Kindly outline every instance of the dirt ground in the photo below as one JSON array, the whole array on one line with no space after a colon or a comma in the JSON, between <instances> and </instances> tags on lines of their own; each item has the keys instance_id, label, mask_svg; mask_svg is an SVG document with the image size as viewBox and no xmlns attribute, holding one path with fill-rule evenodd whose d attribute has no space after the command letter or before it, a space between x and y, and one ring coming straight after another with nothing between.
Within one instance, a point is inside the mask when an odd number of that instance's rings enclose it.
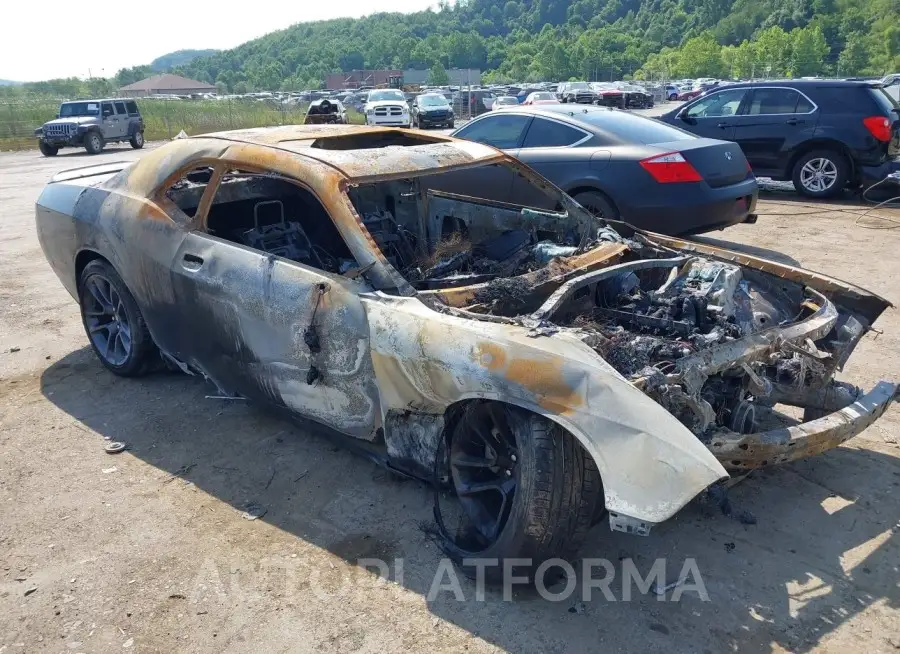
<instances>
[{"instance_id":1,"label":"dirt ground","mask_svg":"<svg viewBox=\"0 0 900 654\"><path fill-rule=\"evenodd\" d=\"M0 652L400 652L434 650L460 652L781 652L886 652L900 650L900 445L900 411L896 407L864 434L823 456L755 474L729 492L735 507L755 513L759 523L749 526L693 504L645 538L611 533L604 522L593 530L581 556L633 561L644 574L659 556L667 559L667 579L674 579L686 558L694 557L711 601L687 591L680 602L659 602L653 592L610 603L595 591L593 601L548 602L523 589L507 602L494 590L476 602L473 583L461 578L464 603L447 591L427 599L442 554L431 538L432 494L423 484L400 481L321 437L246 404L204 398L214 390L196 378L164 373L132 381L112 377L90 353L76 307L44 260L33 227L33 203L52 172L89 163L137 158L141 154L119 146L91 159L78 152L48 160L32 152L0 154L0 578ZM860 205L851 202L814 205L787 194L769 194L760 205L760 222L707 236L709 242L801 264L862 285L895 301L900 300L900 230L873 231L854 225ZM866 336L842 377L867 388L880 379L896 380L900 366L900 317L891 309L877 324L884 334ZM357 565L359 557L391 561L389 583ZM106 437L128 443L128 451L113 457L103 452ZM266 512L254 521L241 515L251 502ZM620 600L618 574L612 590Z\"/></svg>"}]
</instances>

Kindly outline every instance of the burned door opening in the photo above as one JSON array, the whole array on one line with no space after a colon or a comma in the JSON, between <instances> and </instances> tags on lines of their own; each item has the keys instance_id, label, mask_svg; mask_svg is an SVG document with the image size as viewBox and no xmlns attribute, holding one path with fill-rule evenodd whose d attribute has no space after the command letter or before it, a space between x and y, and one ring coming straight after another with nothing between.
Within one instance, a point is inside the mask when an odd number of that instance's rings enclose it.
<instances>
[{"instance_id":1,"label":"burned door opening","mask_svg":"<svg viewBox=\"0 0 900 654\"><path fill-rule=\"evenodd\" d=\"M204 230L189 232L172 266L176 298L184 313L190 347L186 362L216 383L221 390L281 406L356 438L373 439L381 420L369 346L368 326L359 294L371 290L366 280L341 277L339 270L356 268L356 262L326 211L312 193L287 180L271 176L234 171L225 175L214 197Z\"/></svg>"}]
</instances>

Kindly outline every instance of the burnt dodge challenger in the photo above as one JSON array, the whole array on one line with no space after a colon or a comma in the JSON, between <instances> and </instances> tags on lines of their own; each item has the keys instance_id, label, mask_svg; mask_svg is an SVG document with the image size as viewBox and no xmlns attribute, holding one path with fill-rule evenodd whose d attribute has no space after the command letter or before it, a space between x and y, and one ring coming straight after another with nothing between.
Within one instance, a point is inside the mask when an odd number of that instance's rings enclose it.
<instances>
[{"instance_id":1,"label":"burnt dodge challenger","mask_svg":"<svg viewBox=\"0 0 900 654\"><path fill-rule=\"evenodd\" d=\"M574 557L589 527L607 516L611 529L644 535L710 486L742 472L821 453L860 433L888 409L898 387L882 380L866 391L833 378L889 302L859 287L821 274L701 244L665 237L595 218L544 178L511 157L482 144L400 129L335 125L293 126L216 133L170 142L133 163L90 166L56 174L36 202L37 233L49 263L80 306L86 334L101 363L118 376L135 376L166 365L207 379L227 395L264 403L323 426L325 431L399 474L425 479L452 499L467 527L444 533L445 548L458 557L530 558L536 565L553 557ZM495 201L500 170L512 188L547 194L554 211ZM802 425L782 412L785 406L804 409Z\"/></svg>"}]
</instances>

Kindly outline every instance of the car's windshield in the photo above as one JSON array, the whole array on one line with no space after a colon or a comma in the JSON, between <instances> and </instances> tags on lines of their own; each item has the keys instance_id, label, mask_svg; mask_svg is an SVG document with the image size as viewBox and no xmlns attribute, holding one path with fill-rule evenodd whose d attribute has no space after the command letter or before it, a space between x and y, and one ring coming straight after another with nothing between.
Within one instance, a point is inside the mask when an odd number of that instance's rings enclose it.
<instances>
[{"instance_id":1,"label":"car's windshield","mask_svg":"<svg viewBox=\"0 0 900 654\"><path fill-rule=\"evenodd\" d=\"M423 95L419 97L419 103L424 106L444 106L448 104L447 99L443 95L435 94L431 94L427 95Z\"/></svg>"},{"instance_id":2,"label":"car's windshield","mask_svg":"<svg viewBox=\"0 0 900 654\"><path fill-rule=\"evenodd\" d=\"M95 102L72 102L61 104L59 113L59 117L91 116L99 115L99 103Z\"/></svg>"},{"instance_id":3,"label":"car's windshield","mask_svg":"<svg viewBox=\"0 0 900 654\"><path fill-rule=\"evenodd\" d=\"M555 96L553 94L546 92L538 92L530 94L533 101L540 100L555 100Z\"/></svg>"},{"instance_id":4,"label":"car's windshield","mask_svg":"<svg viewBox=\"0 0 900 654\"><path fill-rule=\"evenodd\" d=\"M405 96L402 91L391 89L381 90L371 91L368 96L368 102L379 101L394 100L401 101L405 101Z\"/></svg>"},{"instance_id":5,"label":"car's windshield","mask_svg":"<svg viewBox=\"0 0 900 654\"><path fill-rule=\"evenodd\" d=\"M495 104L502 105L513 105L518 104L518 100L514 97L508 96L500 97L495 100Z\"/></svg>"},{"instance_id":6,"label":"car's windshield","mask_svg":"<svg viewBox=\"0 0 900 654\"><path fill-rule=\"evenodd\" d=\"M568 84L568 88L571 90L589 89L589 84L586 82L573 82Z\"/></svg>"}]
</instances>

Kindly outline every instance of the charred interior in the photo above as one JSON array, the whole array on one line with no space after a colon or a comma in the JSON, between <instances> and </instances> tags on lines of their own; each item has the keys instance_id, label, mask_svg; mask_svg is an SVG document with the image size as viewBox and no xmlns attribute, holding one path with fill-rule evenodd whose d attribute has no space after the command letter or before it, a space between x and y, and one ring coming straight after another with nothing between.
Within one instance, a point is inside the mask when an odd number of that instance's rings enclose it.
<instances>
[{"instance_id":1,"label":"charred interior","mask_svg":"<svg viewBox=\"0 0 900 654\"><path fill-rule=\"evenodd\" d=\"M361 218L390 262L435 308L470 318L523 325L537 337L565 331L577 336L622 375L672 413L706 443L719 432L755 433L764 417L777 417L772 408L779 403L807 408L808 419L837 410L856 400L858 388L833 382L833 377L868 326L840 311L827 298L802 284L711 257L693 256L657 244L621 224L614 228L591 217L551 187L543 190L560 210L552 211L459 194L462 179L450 174L356 186L349 194Z\"/></svg>"},{"instance_id":2,"label":"charred interior","mask_svg":"<svg viewBox=\"0 0 900 654\"><path fill-rule=\"evenodd\" d=\"M233 170L224 174L208 213L206 227L208 234L332 273L342 273L356 267L356 262L325 209L312 193L297 185L276 176ZM193 216L211 176L211 168L194 170L170 188L168 197L189 216Z\"/></svg>"}]
</instances>

